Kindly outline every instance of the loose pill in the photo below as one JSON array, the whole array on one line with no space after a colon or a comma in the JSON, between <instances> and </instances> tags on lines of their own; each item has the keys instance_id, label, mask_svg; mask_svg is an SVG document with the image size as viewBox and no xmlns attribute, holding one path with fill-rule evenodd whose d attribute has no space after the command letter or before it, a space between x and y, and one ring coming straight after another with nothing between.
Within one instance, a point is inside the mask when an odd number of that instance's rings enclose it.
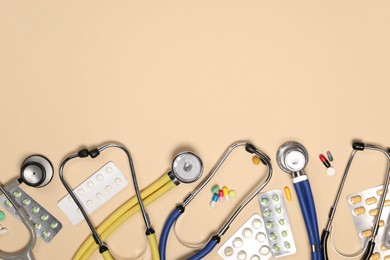
<instances>
[{"instance_id":1,"label":"loose pill","mask_svg":"<svg viewBox=\"0 0 390 260\"><path fill-rule=\"evenodd\" d=\"M365 201L366 204L369 205L373 204L377 202L377 199L374 197L370 197L369 199L368 197Z\"/></svg>"},{"instance_id":2,"label":"loose pill","mask_svg":"<svg viewBox=\"0 0 390 260\"><path fill-rule=\"evenodd\" d=\"M210 205L213 209L214 208L218 200L218 194L216 193L214 193L212 197L212 200L210 201Z\"/></svg>"},{"instance_id":3,"label":"loose pill","mask_svg":"<svg viewBox=\"0 0 390 260\"><path fill-rule=\"evenodd\" d=\"M330 163L323 154L320 154L319 157L321 161L325 166L325 167L329 168L331 166Z\"/></svg>"},{"instance_id":4,"label":"loose pill","mask_svg":"<svg viewBox=\"0 0 390 260\"><path fill-rule=\"evenodd\" d=\"M369 211L369 215L372 216L376 216L378 213L378 209L373 209Z\"/></svg>"},{"instance_id":5,"label":"loose pill","mask_svg":"<svg viewBox=\"0 0 390 260\"><path fill-rule=\"evenodd\" d=\"M349 203L355 204L360 203L362 201L362 197L358 195L356 196L350 197L349 201L351 202Z\"/></svg>"},{"instance_id":6,"label":"loose pill","mask_svg":"<svg viewBox=\"0 0 390 260\"><path fill-rule=\"evenodd\" d=\"M6 216L4 212L0 210L0 221L4 220Z\"/></svg>"},{"instance_id":7,"label":"loose pill","mask_svg":"<svg viewBox=\"0 0 390 260\"><path fill-rule=\"evenodd\" d=\"M212 194L217 193L220 188L219 185L214 185L211 190Z\"/></svg>"},{"instance_id":8,"label":"loose pill","mask_svg":"<svg viewBox=\"0 0 390 260\"><path fill-rule=\"evenodd\" d=\"M361 234L362 237L365 238L371 237L372 233L373 232L369 229L362 231Z\"/></svg>"},{"instance_id":9,"label":"loose pill","mask_svg":"<svg viewBox=\"0 0 390 260\"><path fill-rule=\"evenodd\" d=\"M359 208L355 208L353 211L356 216L360 215L365 213L365 208L363 207L357 207Z\"/></svg>"},{"instance_id":10,"label":"loose pill","mask_svg":"<svg viewBox=\"0 0 390 260\"><path fill-rule=\"evenodd\" d=\"M223 190L221 188L218 192L219 201L222 202L223 202L224 198L223 194Z\"/></svg>"},{"instance_id":11,"label":"loose pill","mask_svg":"<svg viewBox=\"0 0 390 260\"><path fill-rule=\"evenodd\" d=\"M336 171L335 171L334 167L331 166L327 168L326 171L328 176L332 176L335 175Z\"/></svg>"},{"instance_id":12,"label":"loose pill","mask_svg":"<svg viewBox=\"0 0 390 260\"><path fill-rule=\"evenodd\" d=\"M284 189L284 193L287 200L290 201L292 200L290 188L287 186L285 186Z\"/></svg>"},{"instance_id":13,"label":"loose pill","mask_svg":"<svg viewBox=\"0 0 390 260\"><path fill-rule=\"evenodd\" d=\"M252 159L253 164L258 165L260 162L260 158L257 156L253 156Z\"/></svg>"},{"instance_id":14,"label":"loose pill","mask_svg":"<svg viewBox=\"0 0 390 260\"><path fill-rule=\"evenodd\" d=\"M369 259L372 260L376 260L380 259L380 254L378 253L374 253L374 255L373 253Z\"/></svg>"},{"instance_id":15,"label":"loose pill","mask_svg":"<svg viewBox=\"0 0 390 260\"><path fill-rule=\"evenodd\" d=\"M229 200L229 191L227 187L225 185L222 189L223 193L223 196L226 201L229 202L230 198Z\"/></svg>"},{"instance_id":16,"label":"loose pill","mask_svg":"<svg viewBox=\"0 0 390 260\"><path fill-rule=\"evenodd\" d=\"M329 161L333 161L334 159L330 151L327 151L327 156L329 160Z\"/></svg>"},{"instance_id":17,"label":"loose pill","mask_svg":"<svg viewBox=\"0 0 390 260\"><path fill-rule=\"evenodd\" d=\"M235 198L236 196L236 192L234 190L230 190L229 193L229 197L231 198Z\"/></svg>"}]
</instances>

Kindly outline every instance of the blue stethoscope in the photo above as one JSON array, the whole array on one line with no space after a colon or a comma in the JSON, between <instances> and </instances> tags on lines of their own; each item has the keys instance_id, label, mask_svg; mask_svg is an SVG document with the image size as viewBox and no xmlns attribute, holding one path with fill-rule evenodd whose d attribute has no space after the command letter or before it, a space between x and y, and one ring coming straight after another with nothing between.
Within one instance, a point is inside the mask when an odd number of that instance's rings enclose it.
<instances>
[{"instance_id":1,"label":"blue stethoscope","mask_svg":"<svg viewBox=\"0 0 390 260\"><path fill-rule=\"evenodd\" d=\"M280 168L285 172L291 174L295 191L297 195L304 220L311 247L311 251L312 260L321 260L323 259L319 234L318 224L314 200L308 178L304 170L308 162L308 153L304 146L296 142L286 142L278 149L277 156L277 162Z\"/></svg>"},{"instance_id":2,"label":"blue stethoscope","mask_svg":"<svg viewBox=\"0 0 390 260\"><path fill-rule=\"evenodd\" d=\"M239 205L217 234L211 237L207 244L199 251L187 259L190 260L198 260L203 258L211 252L220 241L222 236L228 229L233 221L250 201L259 194L262 189L267 185L271 178L272 174L272 166L269 157L251 144L246 142L238 142L233 144L228 148L208 175L188 197L184 200L182 204L176 207L168 218L163 228L160 239L159 248L161 260L166 260L166 250L168 238L171 228L184 211L186 207L206 185L213 177L229 155L233 150L239 147L244 147L247 152L251 154L254 154L259 157L262 163L268 167L268 174L265 180Z\"/></svg>"}]
</instances>

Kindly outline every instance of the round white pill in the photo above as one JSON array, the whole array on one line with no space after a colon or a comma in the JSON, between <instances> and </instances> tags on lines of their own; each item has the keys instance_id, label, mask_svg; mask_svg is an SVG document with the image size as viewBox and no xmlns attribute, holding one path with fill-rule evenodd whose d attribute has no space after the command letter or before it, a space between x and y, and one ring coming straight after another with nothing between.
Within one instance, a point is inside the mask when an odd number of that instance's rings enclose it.
<instances>
[{"instance_id":1,"label":"round white pill","mask_svg":"<svg viewBox=\"0 0 390 260\"><path fill-rule=\"evenodd\" d=\"M233 246L236 248L240 248L243 244L243 240L239 237L238 237L234 239L233 242Z\"/></svg>"},{"instance_id":2,"label":"round white pill","mask_svg":"<svg viewBox=\"0 0 390 260\"><path fill-rule=\"evenodd\" d=\"M327 175L331 176L335 175L336 171L335 170L331 165L330 167L328 167L326 171L327 171Z\"/></svg>"},{"instance_id":3,"label":"round white pill","mask_svg":"<svg viewBox=\"0 0 390 260\"><path fill-rule=\"evenodd\" d=\"M237 258L239 260L245 260L247 256L246 252L244 251L240 251L239 253L238 251Z\"/></svg>"}]
</instances>

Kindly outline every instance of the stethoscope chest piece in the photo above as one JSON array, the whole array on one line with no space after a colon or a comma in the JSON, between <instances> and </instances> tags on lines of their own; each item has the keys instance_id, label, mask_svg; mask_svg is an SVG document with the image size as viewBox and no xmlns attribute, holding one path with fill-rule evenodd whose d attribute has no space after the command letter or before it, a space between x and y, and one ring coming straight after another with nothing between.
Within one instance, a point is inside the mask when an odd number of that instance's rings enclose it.
<instances>
[{"instance_id":1,"label":"stethoscope chest piece","mask_svg":"<svg viewBox=\"0 0 390 260\"><path fill-rule=\"evenodd\" d=\"M305 168L308 162L308 155L307 151L304 146L299 143L295 142L287 142L281 146L278 150L277 155L277 162L279 166L283 171L288 173L300 171Z\"/></svg>"},{"instance_id":2,"label":"stethoscope chest piece","mask_svg":"<svg viewBox=\"0 0 390 260\"><path fill-rule=\"evenodd\" d=\"M53 167L50 161L46 157L39 155L32 155L25 160L22 164L21 171L20 176L21 174L21 181L29 186L36 187L44 187L52 180L54 172Z\"/></svg>"},{"instance_id":3,"label":"stethoscope chest piece","mask_svg":"<svg viewBox=\"0 0 390 260\"><path fill-rule=\"evenodd\" d=\"M174 175L180 182L187 183L191 183L197 180L201 177L203 170L203 164L200 158L196 155L190 152L185 152L176 156L172 163L172 168L171 168Z\"/></svg>"}]
</instances>

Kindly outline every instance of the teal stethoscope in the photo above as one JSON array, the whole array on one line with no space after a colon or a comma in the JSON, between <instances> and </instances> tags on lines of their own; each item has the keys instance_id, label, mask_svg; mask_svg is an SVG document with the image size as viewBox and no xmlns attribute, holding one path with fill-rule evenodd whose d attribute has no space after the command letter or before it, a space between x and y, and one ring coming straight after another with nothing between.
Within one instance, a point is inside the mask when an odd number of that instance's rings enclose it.
<instances>
[{"instance_id":1,"label":"teal stethoscope","mask_svg":"<svg viewBox=\"0 0 390 260\"><path fill-rule=\"evenodd\" d=\"M272 174L272 166L269 157L251 144L246 142L238 142L233 144L228 148L208 175L199 185L171 214L168 218L161 234L159 248L161 260L166 260L166 250L169 233L174 224L184 211L186 207L206 185L210 181L233 150L239 147L244 147L246 151L259 157L262 163L268 167L268 174L265 180L239 205L217 234L211 237L207 244L199 251L187 259L190 260L198 260L203 258L211 252L220 241L222 236L228 229L233 221L250 201L259 194L262 189L267 185L271 178Z\"/></svg>"},{"instance_id":2,"label":"teal stethoscope","mask_svg":"<svg viewBox=\"0 0 390 260\"><path fill-rule=\"evenodd\" d=\"M296 142L286 142L278 149L277 156L277 162L280 168L285 172L291 174L295 191L297 195L309 239L311 246L311 254L312 260L319 260L323 259L319 234L315 205L309 181L304 169L308 162L308 153L304 146Z\"/></svg>"}]
</instances>

